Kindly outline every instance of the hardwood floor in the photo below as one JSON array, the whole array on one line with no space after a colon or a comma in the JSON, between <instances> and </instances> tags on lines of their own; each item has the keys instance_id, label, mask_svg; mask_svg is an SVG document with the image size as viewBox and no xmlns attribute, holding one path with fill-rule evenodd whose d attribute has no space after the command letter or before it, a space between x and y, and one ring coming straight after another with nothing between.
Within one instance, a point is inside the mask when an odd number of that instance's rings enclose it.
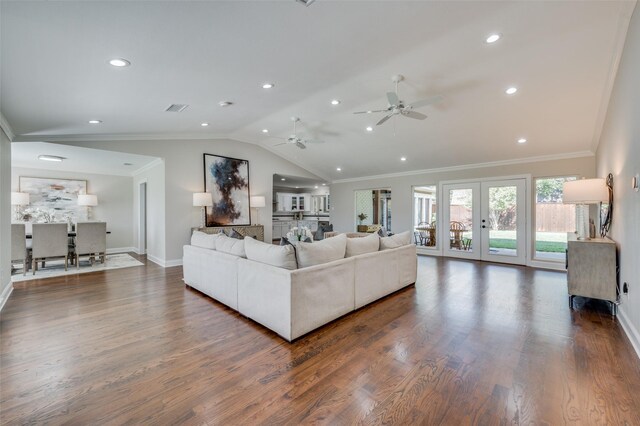
<instances>
[{"instance_id":1,"label":"hardwood floor","mask_svg":"<svg viewBox=\"0 0 640 426\"><path fill-rule=\"evenodd\" d=\"M35 281L17 287L2 312L0 326L0 418L2 424L44 423L57 424L298 424L302 423L347 424L586 424L640 425L640 362L618 323L608 314L607 305L577 298L575 311L568 310L565 273L476 262L419 257L418 283L289 344L264 328L182 284L180 267L163 269L153 265Z\"/></svg>"}]
</instances>

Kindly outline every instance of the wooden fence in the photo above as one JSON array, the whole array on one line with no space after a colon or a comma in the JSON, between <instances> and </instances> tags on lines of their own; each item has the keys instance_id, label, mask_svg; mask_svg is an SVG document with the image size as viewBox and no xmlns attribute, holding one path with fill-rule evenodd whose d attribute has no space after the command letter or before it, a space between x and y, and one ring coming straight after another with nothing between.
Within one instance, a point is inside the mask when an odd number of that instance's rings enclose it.
<instances>
[{"instance_id":1,"label":"wooden fence","mask_svg":"<svg viewBox=\"0 0 640 426\"><path fill-rule=\"evenodd\" d=\"M536 232L572 232L576 230L575 221L575 207L574 205L554 203L536 203Z\"/></svg>"}]
</instances>

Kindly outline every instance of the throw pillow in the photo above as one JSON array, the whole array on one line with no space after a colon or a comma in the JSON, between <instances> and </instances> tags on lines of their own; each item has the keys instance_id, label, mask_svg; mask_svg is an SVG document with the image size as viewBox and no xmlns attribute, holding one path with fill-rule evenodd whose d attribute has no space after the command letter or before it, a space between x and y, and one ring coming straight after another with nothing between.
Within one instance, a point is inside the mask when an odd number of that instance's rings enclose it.
<instances>
[{"instance_id":1,"label":"throw pillow","mask_svg":"<svg viewBox=\"0 0 640 426\"><path fill-rule=\"evenodd\" d=\"M237 231L233 228L232 228L229 233L228 236L231 238L240 239L240 240L244 239L244 236L242 235Z\"/></svg>"},{"instance_id":2,"label":"throw pillow","mask_svg":"<svg viewBox=\"0 0 640 426\"><path fill-rule=\"evenodd\" d=\"M194 231L191 237L191 245L208 249L215 250L215 242L220 234L209 234L199 231Z\"/></svg>"},{"instance_id":3,"label":"throw pillow","mask_svg":"<svg viewBox=\"0 0 640 426\"><path fill-rule=\"evenodd\" d=\"M404 232L387 237L380 238L380 250L392 249L411 244L411 234L409 230Z\"/></svg>"},{"instance_id":4,"label":"throw pillow","mask_svg":"<svg viewBox=\"0 0 640 426\"><path fill-rule=\"evenodd\" d=\"M297 265L295 251L293 245L287 244L283 246L279 246L258 241L250 237L246 237L244 240L246 255L247 259L286 269L293 270L297 269Z\"/></svg>"},{"instance_id":5,"label":"throw pillow","mask_svg":"<svg viewBox=\"0 0 640 426\"><path fill-rule=\"evenodd\" d=\"M374 252L378 251L380 247L380 237L375 233L368 236L359 238L347 238L346 247L346 253L345 257L349 257L356 256L362 254Z\"/></svg>"},{"instance_id":6,"label":"throw pillow","mask_svg":"<svg viewBox=\"0 0 640 426\"><path fill-rule=\"evenodd\" d=\"M334 261L345 257L347 238L345 234L341 234L318 242L311 243L305 242L299 242L297 245L297 254L298 266L302 268Z\"/></svg>"},{"instance_id":7,"label":"throw pillow","mask_svg":"<svg viewBox=\"0 0 640 426\"><path fill-rule=\"evenodd\" d=\"M240 240L233 238L231 238L223 234L219 234L221 235L216 239L216 250L225 253L237 256L246 258L245 245L244 240Z\"/></svg>"}]
</instances>

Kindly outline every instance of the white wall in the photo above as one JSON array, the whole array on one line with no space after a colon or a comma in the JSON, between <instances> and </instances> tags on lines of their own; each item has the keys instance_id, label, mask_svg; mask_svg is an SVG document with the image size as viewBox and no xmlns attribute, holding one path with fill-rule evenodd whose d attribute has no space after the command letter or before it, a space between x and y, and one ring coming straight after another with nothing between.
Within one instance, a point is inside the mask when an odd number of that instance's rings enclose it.
<instances>
[{"instance_id":1,"label":"white wall","mask_svg":"<svg viewBox=\"0 0 640 426\"><path fill-rule=\"evenodd\" d=\"M165 239L166 251L163 258L166 265L174 265L182 259L182 246L189 242L191 228L200 224L200 209L192 206L192 192L200 192L204 189L203 164L203 153L207 153L244 159L249 161L251 195L265 195L267 206L272 206L273 173L305 177L324 180L256 145L231 140L221 139L218 140L195 140L183 141L175 140L127 141L66 142L66 144L159 157L164 160L165 186ZM272 208L267 207L259 212L262 224L271 224ZM270 226L265 226L265 239L270 242L272 230Z\"/></svg>"},{"instance_id":2,"label":"white wall","mask_svg":"<svg viewBox=\"0 0 640 426\"><path fill-rule=\"evenodd\" d=\"M490 167L468 168L462 170L448 171L442 171L395 177L390 177L331 184L331 220L336 231L353 231L357 222L355 209L355 190L386 188L391 189L392 206L391 211L392 219L391 230L396 233L411 229L413 222L412 218L414 205L412 187L416 186L437 185L441 181L472 179L531 174L533 178L550 176L573 175L592 177L595 172L595 157L584 157L579 158L506 165ZM532 196L531 188L528 193Z\"/></svg>"},{"instance_id":3,"label":"white wall","mask_svg":"<svg viewBox=\"0 0 640 426\"><path fill-rule=\"evenodd\" d=\"M166 240L165 235L166 216L165 213L165 168L164 161L160 160L148 168L135 174L133 178L134 207L133 212L133 230L134 246L138 247L139 217L139 184L145 181L147 185L146 194L146 219L147 223L146 230L146 250L147 258L158 264L165 265L166 254L165 245Z\"/></svg>"},{"instance_id":4,"label":"white wall","mask_svg":"<svg viewBox=\"0 0 640 426\"><path fill-rule=\"evenodd\" d=\"M597 153L597 173L599 177L605 177L611 172L614 177L614 211L610 237L617 242L619 251L620 273L620 284L627 282L630 288L628 295L622 295L619 318L640 357L640 192L634 192L630 185L632 177L640 171L640 8L636 7L628 31L625 45L618 71Z\"/></svg>"},{"instance_id":5,"label":"white wall","mask_svg":"<svg viewBox=\"0 0 640 426\"><path fill-rule=\"evenodd\" d=\"M72 172L36 169L32 168L12 167L11 172L11 191L19 191L19 177L24 176L46 178L53 178L87 180L87 193L98 195L98 206L92 207L92 220L106 221L108 229L111 233L107 238L107 248L111 251L129 250L133 245L133 223L132 219L133 205L132 177Z\"/></svg>"},{"instance_id":6,"label":"white wall","mask_svg":"<svg viewBox=\"0 0 640 426\"><path fill-rule=\"evenodd\" d=\"M0 128L0 309L1 309L9 295L12 288L11 279L11 261L10 257L11 245L11 213L12 213L10 201L11 183L11 142L5 133Z\"/></svg>"}]
</instances>

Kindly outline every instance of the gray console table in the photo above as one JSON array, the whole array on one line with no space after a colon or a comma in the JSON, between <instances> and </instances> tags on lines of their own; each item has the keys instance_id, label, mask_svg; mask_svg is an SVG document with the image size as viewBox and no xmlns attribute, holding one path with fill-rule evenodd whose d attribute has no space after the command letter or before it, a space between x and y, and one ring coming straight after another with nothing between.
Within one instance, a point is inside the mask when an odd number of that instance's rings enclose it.
<instances>
[{"instance_id":1,"label":"gray console table","mask_svg":"<svg viewBox=\"0 0 640 426\"><path fill-rule=\"evenodd\" d=\"M264 225L252 225L250 226L233 226L211 227L207 227L203 228L197 227L192 228L192 232L197 230L203 232L211 234L219 233L224 231L226 233L230 232L230 230L234 230L243 236L249 236L254 238L260 241L264 241Z\"/></svg>"},{"instance_id":2,"label":"gray console table","mask_svg":"<svg viewBox=\"0 0 640 426\"><path fill-rule=\"evenodd\" d=\"M573 297L579 296L609 301L611 305L612 315L616 315L618 298L617 293L617 259L615 242L607 238L596 238L589 240L578 240L574 233L568 233L567 264L568 291L570 307L573 307Z\"/></svg>"}]
</instances>

